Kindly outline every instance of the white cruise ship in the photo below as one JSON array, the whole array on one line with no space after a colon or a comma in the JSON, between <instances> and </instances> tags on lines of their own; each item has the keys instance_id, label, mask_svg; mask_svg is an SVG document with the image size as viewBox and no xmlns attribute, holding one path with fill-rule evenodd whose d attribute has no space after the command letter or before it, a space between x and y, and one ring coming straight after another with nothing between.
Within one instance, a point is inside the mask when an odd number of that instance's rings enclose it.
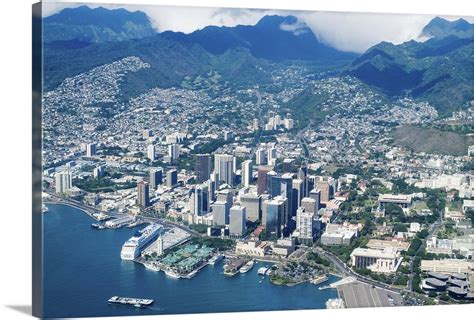
<instances>
[{"instance_id":1,"label":"white cruise ship","mask_svg":"<svg viewBox=\"0 0 474 320\"><path fill-rule=\"evenodd\" d=\"M133 237L126 241L122 247L121 254L121 259L126 260L133 260L140 255L141 251L161 234L163 230L163 226L159 224L151 224L135 233Z\"/></svg>"}]
</instances>

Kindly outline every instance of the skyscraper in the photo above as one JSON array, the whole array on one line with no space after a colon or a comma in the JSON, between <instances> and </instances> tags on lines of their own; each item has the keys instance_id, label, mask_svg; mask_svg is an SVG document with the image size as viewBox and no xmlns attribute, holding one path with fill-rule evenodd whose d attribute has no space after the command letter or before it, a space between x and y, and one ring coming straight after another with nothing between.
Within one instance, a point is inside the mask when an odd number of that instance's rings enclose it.
<instances>
[{"instance_id":1,"label":"skyscraper","mask_svg":"<svg viewBox=\"0 0 474 320\"><path fill-rule=\"evenodd\" d=\"M147 158L151 160L151 161L155 161L156 157L155 159L155 146L152 144L147 147Z\"/></svg>"},{"instance_id":2,"label":"skyscraper","mask_svg":"<svg viewBox=\"0 0 474 320\"><path fill-rule=\"evenodd\" d=\"M162 236L160 235L157 240L157 248L156 252L158 256L159 256L163 255L164 251L164 245Z\"/></svg>"},{"instance_id":3,"label":"skyscraper","mask_svg":"<svg viewBox=\"0 0 474 320\"><path fill-rule=\"evenodd\" d=\"M205 214L209 211L208 206L209 205L208 200L209 200L208 195L208 190L206 185L200 185L202 186L197 186L193 189L189 200L189 204L190 212L194 215L201 216Z\"/></svg>"},{"instance_id":4,"label":"skyscraper","mask_svg":"<svg viewBox=\"0 0 474 320\"><path fill-rule=\"evenodd\" d=\"M235 205L230 209L230 213L229 232L231 236L237 237L241 237L245 234L246 230L246 208L241 206Z\"/></svg>"},{"instance_id":5,"label":"skyscraper","mask_svg":"<svg viewBox=\"0 0 474 320\"><path fill-rule=\"evenodd\" d=\"M168 189L169 188L174 188L178 183L178 178L177 171L176 169L172 169L167 172L166 181Z\"/></svg>"},{"instance_id":6,"label":"skyscraper","mask_svg":"<svg viewBox=\"0 0 474 320\"><path fill-rule=\"evenodd\" d=\"M323 203L327 203L330 199L330 184L326 181L319 181L316 183L316 187L319 191L320 189L320 202Z\"/></svg>"},{"instance_id":7,"label":"skyscraper","mask_svg":"<svg viewBox=\"0 0 474 320\"><path fill-rule=\"evenodd\" d=\"M264 149L258 149L256 152L256 164L258 165L262 165L266 164L266 150Z\"/></svg>"},{"instance_id":8,"label":"skyscraper","mask_svg":"<svg viewBox=\"0 0 474 320\"><path fill-rule=\"evenodd\" d=\"M55 178L55 187L56 193L63 193L72 188L72 174L68 171L62 171L64 172L60 172L56 173Z\"/></svg>"},{"instance_id":9,"label":"skyscraper","mask_svg":"<svg viewBox=\"0 0 474 320\"><path fill-rule=\"evenodd\" d=\"M316 213L318 212L321 206L321 195L320 190L313 189L308 196L316 201Z\"/></svg>"},{"instance_id":10,"label":"skyscraper","mask_svg":"<svg viewBox=\"0 0 474 320\"><path fill-rule=\"evenodd\" d=\"M263 203L264 210L262 210L262 225L264 225L267 232L274 235L279 238L282 234L283 224L283 218L285 214L285 207L287 200L279 196L271 200L265 200Z\"/></svg>"},{"instance_id":11,"label":"skyscraper","mask_svg":"<svg viewBox=\"0 0 474 320\"><path fill-rule=\"evenodd\" d=\"M252 180L252 168L253 164L251 160L244 160L242 164L242 182L245 187L247 187L251 184Z\"/></svg>"},{"instance_id":12,"label":"skyscraper","mask_svg":"<svg viewBox=\"0 0 474 320\"><path fill-rule=\"evenodd\" d=\"M173 161L179 158L180 154L180 148L179 144L170 144L168 147L168 156L170 157L171 161Z\"/></svg>"},{"instance_id":13,"label":"skyscraper","mask_svg":"<svg viewBox=\"0 0 474 320\"><path fill-rule=\"evenodd\" d=\"M273 166L259 166L258 168L257 181L257 194L260 195L266 192L267 190L267 173L273 170Z\"/></svg>"},{"instance_id":14,"label":"skyscraper","mask_svg":"<svg viewBox=\"0 0 474 320\"><path fill-rule=\"evenodd\" d=\"M246 209L246 216L247 220L254 222L261 221L261 197L254 193L248 193L240 196L240 200L241 206L245 207Z\"/></svg>"},{"instance_id":15,"label":"skyscraper","mask_svg":"<svg viewBox=\"0 0 474 320\"><path fill-rule=\"evenodd\" d=\"M227 203L223 201L217 201L211 205L212 211L213 221L213 225L223 226L229 224L229 219L230 205Z\"/></svg>"},{"instance_id":16,"label":"skyscraper","mask_svg":"<svg viewBox=\"0 0 474 320\"><path fill-rule=\"evenodd\" d=\"M196 183L202 183L206 181L210 178L211 168L211 158L209 154L197 154L195 160Z\"/></svg>"},{"instance_id":17,"label":"skyscraper","mask_svg":"<svg viewBox=\"0 0 474 320\"><path fill-rule=\"evenodd\" d=\"M315 215L318 211L318 205L316 200L312 198L306 197L302 199L301 203L301 207L304 208L305 212L310 213L314 213Z\"/></svg>"},{"instance_id":18,"label":"skyscraper","mask_svg":"<svg viewBox=\"0 0 474 320\"><path fill-rule=\"evenodd\" d=\"M277 158L277 152L275 148L269 148L267 152L267 161L268 165L274 165Z\"/></svg>"},{"instance_id":19,"label":"skyscraper","mask_svg":"<svg viewBox=\"0 0 474 320\"><path fill-rule=\"evenodd\" d=\"M215 171L218 175L219 181L227 184L231 186L235 185L234 184L234 173L233 169L234 163L234 158L232 155L222 154L215 154Z\"/></svg>"},{"instance_id":20,"label":"skyscraper","mask_svg":"<svg viewBox=\"0 0 474 320\"><path fill-rule=\"evenodd\" d=\"M137 183L137 203L141 208L145 208L149 206L150 205L149 194L149 185L146 181L141 181Z\"/></svg>"},{"instance_id":21,"label":"skyscraper","mask_svg":"<svg viewBox=\"0 0 474 320\"><path fill-rule=\"evenodd\" d=\"M163 183L163 169L161 168L157 168L159 169L151 169L150 172L150 186L152 190L156 190L158 186L159 185Z\"/></svg>"},{"instance_id":22,"label":"skyscraper","mask_svg":"<svg viewBox=\"0 0 474 320\"><path fill-rule=\"evenodd\" d=\"M301 242L309 244L313 240L314 236L314 212L308 212L303 208L298 208L296 216L296 227L299 232L299 239ZM304 199L309 199L308 197Z\"/></svg>"},{"instance_id":23,"label":"skyscraper","mask_svg":"<svg viewBox=\"0 0 474 320\"><path fill-rule=\"evenodd\" d=\"M87 157L91 157L95 155L96 153L96 144L94 143L90 143L86 145L86 155Z\"/></svg>"}]
</instances>

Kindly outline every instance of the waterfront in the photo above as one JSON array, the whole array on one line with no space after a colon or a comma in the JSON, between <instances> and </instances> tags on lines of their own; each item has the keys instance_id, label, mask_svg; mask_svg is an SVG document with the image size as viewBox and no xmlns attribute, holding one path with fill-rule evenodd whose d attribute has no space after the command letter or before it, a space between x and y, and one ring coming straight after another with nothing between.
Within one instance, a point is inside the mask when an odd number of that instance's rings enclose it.
<instances>
[{"instance_id":1,"label":"waterfront","mask_svg":"<svg viewBox=\"0 0 474 320\"><path fill-rule=\"evenodd\" d=\"M272 285L267 277L260 283L262 277L257 275L258 268L267 264L260 262L246 274L240 274L230 278L222 275L222 261L213 266L204 267L194 278L177 280L167 277L164 273L151 271L136 262L120 260L120 250L123 243L140 227L98 231L90 228L90 224L94 221L78 209L62 205L48 205L50 211L44 215L44 301L46 317L112 316L121 315L193 313L214 312L277 310L300 309L316 309L325 308L326 299L338 297L335 290L318 290L319 286L306 283L292 287ZM139 309L128 306L108 305L107 300L114 295L154 299L155 303L151 308ZM330 282L335 281L336 277L330 276Z\"/></svg>"}]
</instances>

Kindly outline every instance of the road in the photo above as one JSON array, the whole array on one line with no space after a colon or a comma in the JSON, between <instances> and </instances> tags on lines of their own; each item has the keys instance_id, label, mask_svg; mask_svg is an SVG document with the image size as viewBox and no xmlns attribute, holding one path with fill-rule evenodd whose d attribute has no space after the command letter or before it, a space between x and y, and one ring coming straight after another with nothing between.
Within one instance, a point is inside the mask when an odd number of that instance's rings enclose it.
<instances>
[{"instance_id":1,"label":"road","mask_svg":"<svg viewBox=\"0 0 474 320\"><path fill-rule=\"evenodd\" d=\"M438 232L440 225L441 227L442 221L442 217L443 213L441 212L440 211L438 220L430 226L429 235L425 238L413 257L410 257L409 268L409 279L407 285L407 290L412 291L412 286L414 274L414 267L415 257L417 257L420 252L420 251L425 250L426 244L426 239L428 239Z\"/></svg>"},{"instance_id":2,"label":"road","mask_svg":"<svg viewBox=\"0 0 474 320\"><path fill-rule=\"evenodd\" d=\"M333 264L339 272L345 276L350 276L354 277L359 281L363 283L400 294L404 290L398 289L400 288L395 288L387 284L376 281L362 276L355 272L351 269L342 261L336 256L330 252L324 250L320 248L317 248L318 253L328 260L333 263Z\"/></svg>"}]
</instances>

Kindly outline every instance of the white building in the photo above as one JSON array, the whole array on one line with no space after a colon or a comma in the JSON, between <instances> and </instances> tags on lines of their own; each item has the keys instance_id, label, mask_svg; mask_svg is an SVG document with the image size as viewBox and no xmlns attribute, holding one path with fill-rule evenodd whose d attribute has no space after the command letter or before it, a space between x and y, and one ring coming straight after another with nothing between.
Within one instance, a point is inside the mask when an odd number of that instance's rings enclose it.
<instances>
[{"instance_id":1,"label":"white building","mask_svg":"<svg viewBox=\"0 0 474 320\"><path fill-rule=\"evenodd\" d=\"M252 166L253 164L251 160L244 160L242 164L242 184L246 187L247 187L251 184L252 180Z\"/></svg>"},{"instance_id":2,"label":"white building","mask_svg":"<svg viewBox=\"0 0 474 320\"><path fill-rule=\"evenodd\" d=\"M369 269L374 272L387 273L391 273L396 272L402 260L402 258L398 250L391 248L378 249L356 248L351 254L351 262L354 267L358 269L363 268Z\"/></svg>"},{"instance_id":3,"label":"white building","mask_svg":"<svg viewBox=\"0 0 474 320\"><path fill-rule=\"evenodd\" d=\"M62 171L64 172L60 172L56 173L55 178L55 187L56 193L64 193L68 190L72 188L72 174L68 171Z\"/></svg>"},{"instance_id":4,"label":"white building","mask_svg":"<svg viewBox=\"0 0 474 320\"><path fill-rule=\"evenodd\" d=\"M151 161L155 161L156 157L155 159L155 146L151 144L147 148L147 158L151 160Z\"/></svg>"},{"instance_id":5,"label":"white building","mask_svg":"<svg viewBox=\"0 0 474 320\"><path fill-rule=\"evenodd\" d=\"M314 238L314 212L305 211L304 208L300 208L297 210L296 219L296 228L299 233L299 239L313 240Z\"/></svg>"}]
</instances>

